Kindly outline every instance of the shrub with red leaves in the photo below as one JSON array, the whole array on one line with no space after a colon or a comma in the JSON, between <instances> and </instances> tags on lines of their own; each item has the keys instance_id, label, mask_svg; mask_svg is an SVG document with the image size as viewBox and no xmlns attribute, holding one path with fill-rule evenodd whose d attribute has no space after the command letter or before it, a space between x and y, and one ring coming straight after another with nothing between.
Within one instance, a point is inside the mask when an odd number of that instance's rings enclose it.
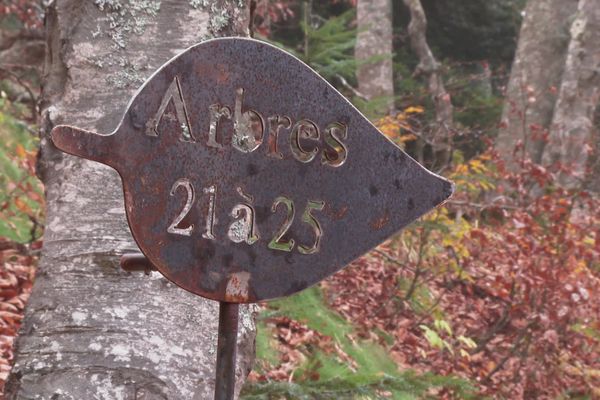
<instances>
[{"instance_id":1,"label":"shrub with red leaves","mask_svg":"<svg viewBox=\"0 0 600 400\"><path fill-rule=\"evenodd\" d=\"M3 0L2 4L0 4L0 17L7 16L11 16L15 17L27 28L41 28L43 20L42 16L43 12L41 1L31 0Z\"/></svg>"},{"instance_id":2,"label":"shrub with red leaves","mask_svg":"<svg viewBox=\"0 0 600 400\"><path fill-rule=\"evenodd\" d=\"M580 189L565 189L555 185L557 174L525 161L519 174L506 172L496 154L489 153L456 167L451 177L457 184L456 195L447 204L367 256L360 259L325 283L332 306L347 318L362 327L365 336L377 328L394 336L395 342L391 349L400 366L417 370L463 376L478 384L482 394L510 398L554 399L564 394L600 397L600 269L600 198Z\"/></svg>"}]
</instances>

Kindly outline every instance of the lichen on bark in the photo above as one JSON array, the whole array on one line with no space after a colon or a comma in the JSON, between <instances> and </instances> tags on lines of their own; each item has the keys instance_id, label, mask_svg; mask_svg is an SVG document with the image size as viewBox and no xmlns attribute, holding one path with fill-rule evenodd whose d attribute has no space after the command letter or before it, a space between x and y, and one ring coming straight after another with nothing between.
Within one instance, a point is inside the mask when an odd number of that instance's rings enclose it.
<instances>
[{"instance_id":1,"label":"lichen on bark","mask_svg":"<svg viewBox=\"0 0 600 400\"><path fill-rule=\"evenodd\" d=\"M109 23L107 33L113 41L116 48L125 49L130 34L142 35L147 27L156 16L160 10L161 0L129 0L125 1L115 0L94 0L94 4L102 11L106 12Z\"/></svg>"}]
</instances>

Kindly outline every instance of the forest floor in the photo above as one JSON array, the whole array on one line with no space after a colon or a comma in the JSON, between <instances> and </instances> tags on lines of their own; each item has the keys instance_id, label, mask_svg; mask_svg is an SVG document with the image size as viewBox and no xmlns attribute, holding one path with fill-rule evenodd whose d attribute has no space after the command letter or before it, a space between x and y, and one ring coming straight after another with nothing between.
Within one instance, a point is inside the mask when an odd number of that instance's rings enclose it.
<instances>
[{"instance_id":1,"label":"forest floor","mask_svg":"<svg viewBox=\"0 0 600 400\"><path fill-rule=\"evenodd\" d=\"M462 285L448 286L447 281L429 282L413 300L406 303L398 296L398 289L389 283L402 279L403 269L390 260L392 240L359 259L321 284L290 297L262 304L258 319L257 356L256 364L243 390L242 400L301 399L437 399L524 398L520 386L526 384L526 380L515 380L514 375L523 373L518 362L519 354L503 359L506 352L477 349L477 344L466 336L467 327L460 327L458 321L472 320L471 324L484 323L498 306L485 295ZM13 347L33 281L41 242L24 245L0 238L0 397L13 360ZM448 324L430 324L430 311L418 304L420 295L445 304ZM540 396L536 398L566 398L593 399L592 395L553 397ZM577 376L577 370L564 369L564 373ZM493 338L502 347L501 332Z\"/></svg>"},{"instance_id":2,"label":"forest floor","mask_svg":"<svg viewBox=\"0 0 600 400\"><path fill-rule=\"evenodd\" d=\"M402 358L397 351L389 352L389 345L394 340L383 330L362 330L337 312L356 307L356 302L342 303L338 301L330 308L323 292L331 295L344 279L353 288L356 299L365 298L360 282L371 285L371 290L376 290L384 282L377 282L383 271L361 270L361 266L371 255L359 260L342 276L335 276L324 283L289 298L264 304L258 320L259 332L257 339L257 361L241 399L318 399L354 399L358 393L367 397L360 398L420 398L424 395L442 394L449 390L461 394L460 398L471 398L474 392L467 380L426 374L420 376L413 367L401 373ZM6 239L0 239L0 398L13 361L13 346L23 317L24 309L32 287L41 241L26 246ZM364 282L365 274L370 276L368 282ZM348 296L348 291L338 292Z\"/></svg>"},{"instance_id":3,"label":"forest floor","mask_svg":"<svg viewBox=\"0 0 600 400\"><path fill-rule=\"evenodd\" d=\"M29 246L21 245L0 237L0 399L2 396L4 386L13 362L13 347L23 316L24 309L30 294L38 257L34 255L42 243L37 242Z\"/></svg>"}]
</instances>

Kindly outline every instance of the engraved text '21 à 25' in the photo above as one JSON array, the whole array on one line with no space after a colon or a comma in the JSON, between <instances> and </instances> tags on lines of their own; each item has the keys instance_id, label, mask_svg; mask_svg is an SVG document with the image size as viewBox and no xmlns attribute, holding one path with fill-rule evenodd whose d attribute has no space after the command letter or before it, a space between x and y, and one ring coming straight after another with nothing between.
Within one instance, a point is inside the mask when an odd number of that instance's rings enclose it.
<instances>
[{"instance_id":1,"label":"engraved text '21 \u00e0 25'","mask_svg":"<svg viewBox=\"0 0 600 400\"><path fill-rule=\"evenodd\" d=\"M246 193L238 186L237 191L240 197L240 203L235 205L229 214L234 220L229 226L227 236L234 243L245 243L251 246L261 238L256 222L253 196ZM170 196L176 196L180 187L185 194L185 203L180 212L176 215L167 229L167 233L185 236L191 236L196 228L194 222L184 227L180 226L196 202L203 201L197 198L196 190L188 178L181 178L174 183L170 192ZM273 250L292 252L297 241L293 238L284 237L294 222L295 216L295 206L293 200L285 196L279 196L272 202L271 211L275 214L281 204L287 213L280 228L271 235L271 239L266 246ZM301 221L311 227L314 233L313 244L298 244L297 251L302 254L313 254L318 252L323 230L320 224L312 212L322 211L326 203L322 201L309 200L302 215ZM213 230L217 222L215 218L218 194L216 184L202 189L202 193L206 195L208 204L206 215L204 231L201 236L205 239L218 240Z\"/></svg>"}]
</instances>

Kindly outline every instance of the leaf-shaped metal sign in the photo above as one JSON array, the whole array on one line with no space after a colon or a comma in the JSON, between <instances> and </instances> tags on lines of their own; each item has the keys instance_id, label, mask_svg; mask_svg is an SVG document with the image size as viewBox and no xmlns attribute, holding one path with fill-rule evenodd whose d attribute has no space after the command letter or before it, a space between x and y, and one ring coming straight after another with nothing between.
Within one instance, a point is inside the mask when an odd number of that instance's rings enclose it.
<instances>
[{"instance_id":1,"label":"leaf-shaped metal sign","mask_svg":"<svg viewBox=\"0 0 600 400\"><path fill-rule=\"evenodd\" d=\"M268 44L251 39L229 38L206 41L189 49L165 64L147 81L133 99L119 127L111 135L100 135L69 126L58 126L51 132L54 144L65 152L109 165L122 176L127 216L131 231L142 252L163 275L186 290L211 299L229 302L253 302L292 294L324 279L448 198L453 190L450 182L426 170L386 138L337 91L297 58Z\"/></svg>"}]
</instances>

